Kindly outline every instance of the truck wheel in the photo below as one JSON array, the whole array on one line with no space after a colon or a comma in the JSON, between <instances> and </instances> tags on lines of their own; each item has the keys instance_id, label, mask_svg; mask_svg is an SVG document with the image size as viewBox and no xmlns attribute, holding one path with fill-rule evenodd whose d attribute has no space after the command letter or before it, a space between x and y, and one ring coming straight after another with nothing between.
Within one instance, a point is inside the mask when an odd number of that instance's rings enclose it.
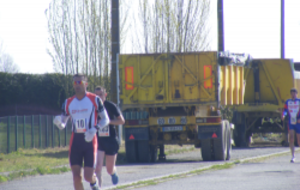
<instances>
[{"instance_id":1,"label":"truck wheel","mask_svg":"<svg viewBox=\"0 0 300 190\"><path fill-rule=\"evenodd\" d=\"M136 163L137 161L136 146L136 141L126 141L125 144L126 158L127 162L132 163Z\"/></svg>"},{"instance_id":2,"label":"truck wheel","mask_svg":"<svg viewBox=\"0 0 300 190\"><path fill-rule=\"evenodd\" d=\"M237 125L236 129L235 130L234 138L235 146L238 147L249 147L251 144L251 135L250 133L246 134L246 124L244 123L245 124L241 124Z\"/></svg>"},{"instance_id":3,"label":"truck wheel","mask_svg":"<svg viewBox=\"0 0 300 190\"><path fill-rule=\"evenodd\" d=\"M157 150L157 146L155 145L150 145L150 149L151 159L150 161L154 163L157 161L157 157L158 153Z\"/></svg>"},{"instance_id":4,"label":"truck wheel","mask_svg":"<svg viewBox=\"0 0 300 190\"><path fill-rule=\"evenodd\" d=\"M230 160L232 148L231 139L231 130L230 125L228 122L226 126L227 126L227 153L226 160Z\"/></svg>"},{"instance_id":5,"label":"truck wheel","mask_svg":"<svg viewBox=\"0 0 300 190\"><path fill-rule=\"evenodd\" d=\"M222 132L221 136L219 138L215 139L213 139L214 152L215 160L226 160L227 156L227 147L228 131L226 125L226 124L223 120L222 125L222 129L221 127Z\"/></svg>"},{"instance_id":6,"label":"truck wheel","mask_svg":"<svg viewBox=\"0 0 300 190\"><path fill-rule=\"evenodd\" d=\"M235 129L234 130L234 136L233 134L234 138L234 143L236 147L241 147L242 143L241 138L240 134L241 135L240 131L241 125L236 125Z\"/></svg>"},{"instance_id":7,"label":"truck wheel","mask_svg":"<svg viewBox=\"0 0 300 190\"><path fill-rule=\"evenodd\" d=\"M203 161L211 161L213 160L212 149L212 142L211 144L212 139L204 139L206 140L202 140L201 143L201 153Z\"/></svg>"},{"instance_id":8,"label":"truck wheel","mask_svg":"<svg viewBox=\"0 0 300 190\"><path fill-rule=\"evenodd\" d=\"M141 141L137 141L138 158L139 162L145 163L149 163L151 158L150 152L150 148L149 141L147 140L139 140Z\"/></svg>"}]
</instances>

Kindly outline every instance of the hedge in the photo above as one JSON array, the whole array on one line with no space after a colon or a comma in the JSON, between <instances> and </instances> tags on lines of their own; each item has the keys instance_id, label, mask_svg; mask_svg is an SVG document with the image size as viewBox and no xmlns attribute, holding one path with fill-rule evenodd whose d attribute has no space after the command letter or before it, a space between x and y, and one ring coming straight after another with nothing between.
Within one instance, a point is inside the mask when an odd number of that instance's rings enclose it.
<instances>
[{"instance_id":1,"label":"hedge","mask_svg":"<svg viewBox=\"0 0 300 190\"><path fill-rule=\"evenodd\" d=\"M15 74L7 73L0 72L0 108L8 108L16 106L35 107L40 107L46 109L59 111L64 100L74 94L72 83L72 75L65 75L56 73L52 74L25 74L19 73ZM90 84L90 89L94 90L94 87L99 84L101 81L100 77L96 82L94 77L88 77ZM0 116L8 115L10 114L4 114L2 109ZM39 113L30 113L33 114L41 114ZM107 85L109 81L106 80Z\"/></svg>"}]
</instances>

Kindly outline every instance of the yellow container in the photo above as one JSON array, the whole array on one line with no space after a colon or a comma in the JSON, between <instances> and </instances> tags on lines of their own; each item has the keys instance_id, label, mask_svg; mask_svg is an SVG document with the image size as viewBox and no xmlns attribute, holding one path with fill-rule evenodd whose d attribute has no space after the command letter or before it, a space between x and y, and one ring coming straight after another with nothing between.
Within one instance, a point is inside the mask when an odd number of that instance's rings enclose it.
<instances>
[{"instance_id":1,"label":"yellow container","mask_svg":"<svg viewBox=\"0 0 300 190\"><path fill-rule=\"evenodd\" d=\"M255 75L253 73L253 67L245 69L245 79L246 83L245 94L245 103L250 104L263 103L277 105L283 107L284 102L290 97L290 89L294 87L300 90L300 75L298 71L294 71L293 62L287 59L255 59L252 63L256 62L258 67L259 73L259 89L255 94L255 88L254 79Z\"/></svg>"},{"instance_id":2,"label":"yellow container","mask_svg":"<svg viewBox=\"0 0 300 190\"><path fill-rule=\"evenodd\" d=\"M122 109L133 108L162 107L187 106L200 105L232 105L243 104L244 88L244 67L234 64L223 66L220 65L220 60L218 52L196 52L192 53L156 54L120 55L119 60L120 85L121 93L120 97L122 104Z\"/></svg>"}]
</instances>

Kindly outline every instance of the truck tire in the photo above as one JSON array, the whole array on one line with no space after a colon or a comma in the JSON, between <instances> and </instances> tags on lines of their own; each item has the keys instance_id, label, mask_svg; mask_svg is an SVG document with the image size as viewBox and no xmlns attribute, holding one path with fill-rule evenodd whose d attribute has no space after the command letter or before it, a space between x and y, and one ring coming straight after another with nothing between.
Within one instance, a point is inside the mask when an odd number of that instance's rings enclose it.
<instances>
[{"instance_id":1,"label":"truck tire","mask_svg":"<svg viewBox=\"0 0 300 190\"><path fill-rule=\"evenodd\" d=\"M235 146L238 147L249 147L251 144L251 134L250 132L246 134L246 123L242 124L240 124L236 126L234 133L234 138Z\"/></svg>"},{"instance_id":2,"label":"truck tire","mask_svg":"<svg viewBox=\"0 0 300 190\"><path fill-rule=\"evenodd\" d=\"M126 159L128 163L136 163L137 161L136 146L136 141L126 141L125 143Z\"/></svg>"},{"instance_id":3,"label":"truck tire","mask_svg":"<svg viewBox=\"0 0 300 190\"><path fill-rule=\"evenodd\" d=\"M230 124L228 122L226 126L227 126L227 153L226 160L230 160L232 150L231 137L232 139L231 134L232 136L231 131Z\"/></svg>"},{"instance_id":4,"label":"truck tire","mask_svg":"<svg viewBox=\"0 0 300 190\"><path fill-rule=\"evenodd\" d=\"M149 163L151 159L150 148L149 141L147 140L141 140L137 141L137 147L138 161L142 163Z\"/></svg>"},{"instance_id":5,"label":"truck tire","mask_svg":"<svg viewBox=\"0 0 300 190\"><path fill-rule=\"evenodd\" d=\"M150 153L151 157L150 161L153 163L155 163L157 160L158 153L158 149L157 146L153 145L150 145Z\"/></svg>"},{"instance_id":6,"label":"truck tire","mask_svg":"<svg viewBox=\"0 0 300 190\"><path fill-rule=\"evenodd\" d=\"M213 156L212 151L213 150L212 145L212 139L204 139L206 140L202 140L201 143L201 153L203 161L211 161L213 160Z\"/></svg>"},{"instance_id":7,"label":"truck tire","mask_svg":"<svg viewBox=\"0 0 300 190\"><path fill-rule=\"evenodd\" d=\"M220 137L216 139L213 139L214 152L215 160L226 160L227 156L227 149L228 135L228 131L226 126L226 122L224 120L222 123L222 128L221 126L222 133Z\"/></svg>"},{"instance_id":8,"label":"truck tire","mask_svg":"<svg viewBox=\"0 0 300 190\"><path fill-rule=\"evenodd\" d=\"M238 126L237 124L234 130L234 143L236 147L241 147L242 143L240 135L239 127L240 129L240 123Z\"/></svg>"}]
</instances>

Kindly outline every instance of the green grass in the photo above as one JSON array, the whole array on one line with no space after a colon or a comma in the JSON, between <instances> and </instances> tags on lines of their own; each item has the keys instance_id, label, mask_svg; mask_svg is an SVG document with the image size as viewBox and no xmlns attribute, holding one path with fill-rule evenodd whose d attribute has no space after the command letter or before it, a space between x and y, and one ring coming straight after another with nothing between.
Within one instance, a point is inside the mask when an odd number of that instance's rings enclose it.
<instances>
[{"instance_id":1,"label":"green grass","mask_svg":"<svg viewBox=\"0 0 300 190\"><path fill-rule=\"evenodd\" d=\"M68 147L61 148L55 147L57 148L37 149L25 149L19 148L18 151L9 154L5 154L1 153L0 156L0 172L11 172L23 170L27 170L39 168L44 168L48 167L51 168L59 166L66 165L69 163L68 156ZM185 152L194 150L195 148L191 146L184 147L180 147L175 145L166 145L165 152L167 154L172 154ZM126 163L125 148L124 146L121 146L118 154L117 161L117 165L121 165Z\"/></svg>"},{"instance_id":2,"label":"green grass","mask_svg":"<svg viewBox=\"0 0 300 190\"><path fill-rule=\"evenodd\" d=\"M20 178L28 176L42 175L51 174L58 174L63 173L71 170L70 169L70 168L64 166L62 167L57 168L53 168L45 167L47 168L42 167L38 167L35 169L28 171L21 171L13 172L11 173L7 176L0 175L0 183L3 182L10 181L14 179Z\"/></svg>"},{"instance_id":3,"label":"green grass","mask_svg":"<svg viewBox=\"0 0 300 190\"><path fill-rule=\"evenodd\" d=\"M16 151L9 154L0 153L0 183L12 180L18 178L29 176L51 174L58 174L64 172L70 171L69 166L65 166L69 164L68 153L68 147L58 148L57 146L56 148L38 149L24 149L20 148ZM194 150L194 147L188 146L181 147L177 145L165 145L165 154L171 154L180 153ZM117 165L126 164L126 160L125 147L121 146L118 154L117 161ZM9 172L9 174L5 174L2 172ZM153 185L152 182L147 185Z\"/></svg>"},{"instance_id":4,"label":"green grass","mask_svg":"<svg viewBox=\"0 0 300 190\"><path fill-rule=\"evenodd\" d=\"M0 172L11 172L23 170L30 170L35 169L40 167L43 168L47 168L47 167L51 168L59 166L68 164L68 148L49 148L47 149L19 149L18 151L10 153L11 154L5 154L1 153L0 156Z\"/></svg>"},{"instance_id":5,"label":"green grass","mask_svg":"<svg viewBox=\"0 0 300 190\"><path fill-rule=\"evenodd\" d=\"M9 154L5 154L1 153L0 156L0 172L9 172L9 175L0 175L0 183L18 178L29 176L51 174L58 174L64 172L70 171L69 167L64 165L67 165L69 161L68 160L68 148L50 148L46 149L32 149L26 150L20 149L17 151Z\"/></svg>"},{"instance_id":6,"label":"green grass","mask_svg":"<svg viewBox=\"0 0 300 190\"><path fill-rule=\"evenodd\" d=\"M184 178L198 175L206 171L215 170L229 169L235 165L235 163L226 163L224 164L220 164L211 166L207 168L194 170L186 173L180 174L170 175L163 177L159 179L153 179L141 181L134 183L126 185L120 185L116 187L112 188L113 189L117 190L118 189L131 189L143 187L152 185L156 185L160 183L166 182L171 180L180 179Z\"/></svg>"}]
</instances>

